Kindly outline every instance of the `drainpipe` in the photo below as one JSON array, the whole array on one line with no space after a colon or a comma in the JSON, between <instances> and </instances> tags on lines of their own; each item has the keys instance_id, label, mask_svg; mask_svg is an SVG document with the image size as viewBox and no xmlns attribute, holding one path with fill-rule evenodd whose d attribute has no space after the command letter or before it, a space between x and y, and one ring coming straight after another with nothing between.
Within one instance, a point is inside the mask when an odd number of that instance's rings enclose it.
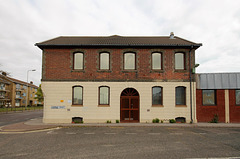
<instances>
[{"instance_id":1,"label":"drainpipe","mask_svg":"<svg viewBox=\"0 0 240 159\"><path fill-rule=\"evenodd\" d=\"M190 87L190 109L191 123L193 123L192 107L192 77L191 62L191 52L193 49L193 45L192 45L189 51L189 73Z\"/></svg>"}]
</instances>

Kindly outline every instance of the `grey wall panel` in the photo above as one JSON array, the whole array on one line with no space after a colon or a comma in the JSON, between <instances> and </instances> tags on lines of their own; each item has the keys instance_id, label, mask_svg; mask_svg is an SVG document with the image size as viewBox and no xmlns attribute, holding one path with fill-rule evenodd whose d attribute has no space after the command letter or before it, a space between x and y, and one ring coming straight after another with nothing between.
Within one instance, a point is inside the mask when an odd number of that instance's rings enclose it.
<instances>
[{"instance_id":1,"label":"grey wall panel","mask_svg":"<svg viewBox=\"0 0 240 159\"><path fill-rule=\"evenodd\" d=\"M240 89L240 73L201 73L203 74L198 74L196 79L197 83L197 89Z\"/></svg>"},{"instance_id":2,"label":"grey wall panel","mask_svg":"<svg viewBox=\"0 0 240 159\"><path fill-rule=\"evenodd\" d=\"M222 81L221 78L222 80L222 75L220 74L215 74L215 89L221 89L222 87ZM214 89L214 88L213 87L213 89Z\"/></svg>"}]
</instances>

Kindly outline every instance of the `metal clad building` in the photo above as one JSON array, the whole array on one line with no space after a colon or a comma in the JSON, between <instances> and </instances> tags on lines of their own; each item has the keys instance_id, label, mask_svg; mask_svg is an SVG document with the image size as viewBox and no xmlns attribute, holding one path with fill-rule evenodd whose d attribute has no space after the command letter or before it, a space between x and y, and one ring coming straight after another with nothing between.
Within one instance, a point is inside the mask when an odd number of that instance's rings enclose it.
<instances>
[{"instance_id":1,"label":"metal clad building","mask_svg":"<svg viewBox=\"0 0 240 159\"><path fill-rule=\"evenodd\" d=\"M196 75L197 85L197 89L240 89L240 73L201 73Z\"/></svg>"},{"instance_id":2,"label":"metal clad building","mask_svg":"<svg viewBox=\"0 0 240 159\"><path fill-rule=\"evenodd\" d=\"M208 122L212 121L214 116L218 115L219 122L232 123L240 123L240 73L202 73L196 75L196 79L197 87L196 94L197 122Z\"/></svg>"}]
</instances>

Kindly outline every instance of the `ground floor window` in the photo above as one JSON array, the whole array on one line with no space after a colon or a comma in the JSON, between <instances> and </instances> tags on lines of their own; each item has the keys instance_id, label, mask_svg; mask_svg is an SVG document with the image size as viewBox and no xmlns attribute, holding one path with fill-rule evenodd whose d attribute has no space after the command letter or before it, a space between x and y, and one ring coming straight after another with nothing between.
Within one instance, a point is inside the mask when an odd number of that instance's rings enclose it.
<instances>
[{"instance_id":1,"label":"ground floor window","mask_svg":"<svg viewBox=\"0 0 240 159\"><path fill-rule=\"evenodd\" d=\"M152 87L152 105L162 105L162 87L156 86L154 87Z\"/></svg>"},{"instance_id":2,"label":"ground floor window","mask_svg":"<svg viewBox=\"0 0 240 159\"><path fill-rule=\"evenodd\" d=\"M20 100L15 100L15 106L20 106Z\"/></svg>"},{"instance_id":3,"label":"ground floor window","mask_svg":"<svg viewBox=\"0 0 240 159\"><path fill-rule=\"evenodd\" d=\"M175 92L176 96L175 95L176 101L176 105L186 105L186 87L180 86L175 88Z\"/></svg>"},{"instance_id":4,"label":"ground floor window","mask_svg":"<svg viewBox=\"0 0 240 159\"><path fill-rule=\"evenodd\" d=\"M73 97L72 104L75 105L83 105L83 87L81 86L75 86L72 88L73 92Z\"/></svg>"},{"instance_id":5,"label":"ground floor window","mask_svg":"<svg viewBox=\"0 0 240 159\"><path fill-rule=\"evenodd\" d=\"M202 90L202 93L203 105L216 105L216 99L215 90Z\"/></svg>"},{"instance_id":6,"label":"ground floor window","mask_svg":"<svg viewBox=\"0 0 240 159\"><path fill-rule=\"evenodd\" d=\"M106 86L102 86L100 87L99 88L99 105L109 105L109 92L110 88Z\"/></svg>"},{"instance_id":7,"label":"ground floor window","mask_svg":"<svg viewBox=\"0 0 240 159\"><path fill-rule=\"evenodd\" d=\"M236 100L236 105L240 105L240 90L235 90Z\"/></svg>"}]
</instances>

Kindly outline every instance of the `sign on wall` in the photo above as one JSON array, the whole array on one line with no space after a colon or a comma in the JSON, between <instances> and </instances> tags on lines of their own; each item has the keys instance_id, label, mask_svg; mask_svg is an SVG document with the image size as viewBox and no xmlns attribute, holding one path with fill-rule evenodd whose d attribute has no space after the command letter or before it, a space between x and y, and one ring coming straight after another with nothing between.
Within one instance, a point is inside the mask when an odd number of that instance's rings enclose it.
<instances>
[{"instance_id":1,"label":"sign on wall","mask_svg":"<svg viewBox=\"0 0 240 159\"><path fill-rule=\"evenodd\" d=\"M51 109L65 109L67 107L63 106L51 106Z\"/></svg>"}]
</instances>

